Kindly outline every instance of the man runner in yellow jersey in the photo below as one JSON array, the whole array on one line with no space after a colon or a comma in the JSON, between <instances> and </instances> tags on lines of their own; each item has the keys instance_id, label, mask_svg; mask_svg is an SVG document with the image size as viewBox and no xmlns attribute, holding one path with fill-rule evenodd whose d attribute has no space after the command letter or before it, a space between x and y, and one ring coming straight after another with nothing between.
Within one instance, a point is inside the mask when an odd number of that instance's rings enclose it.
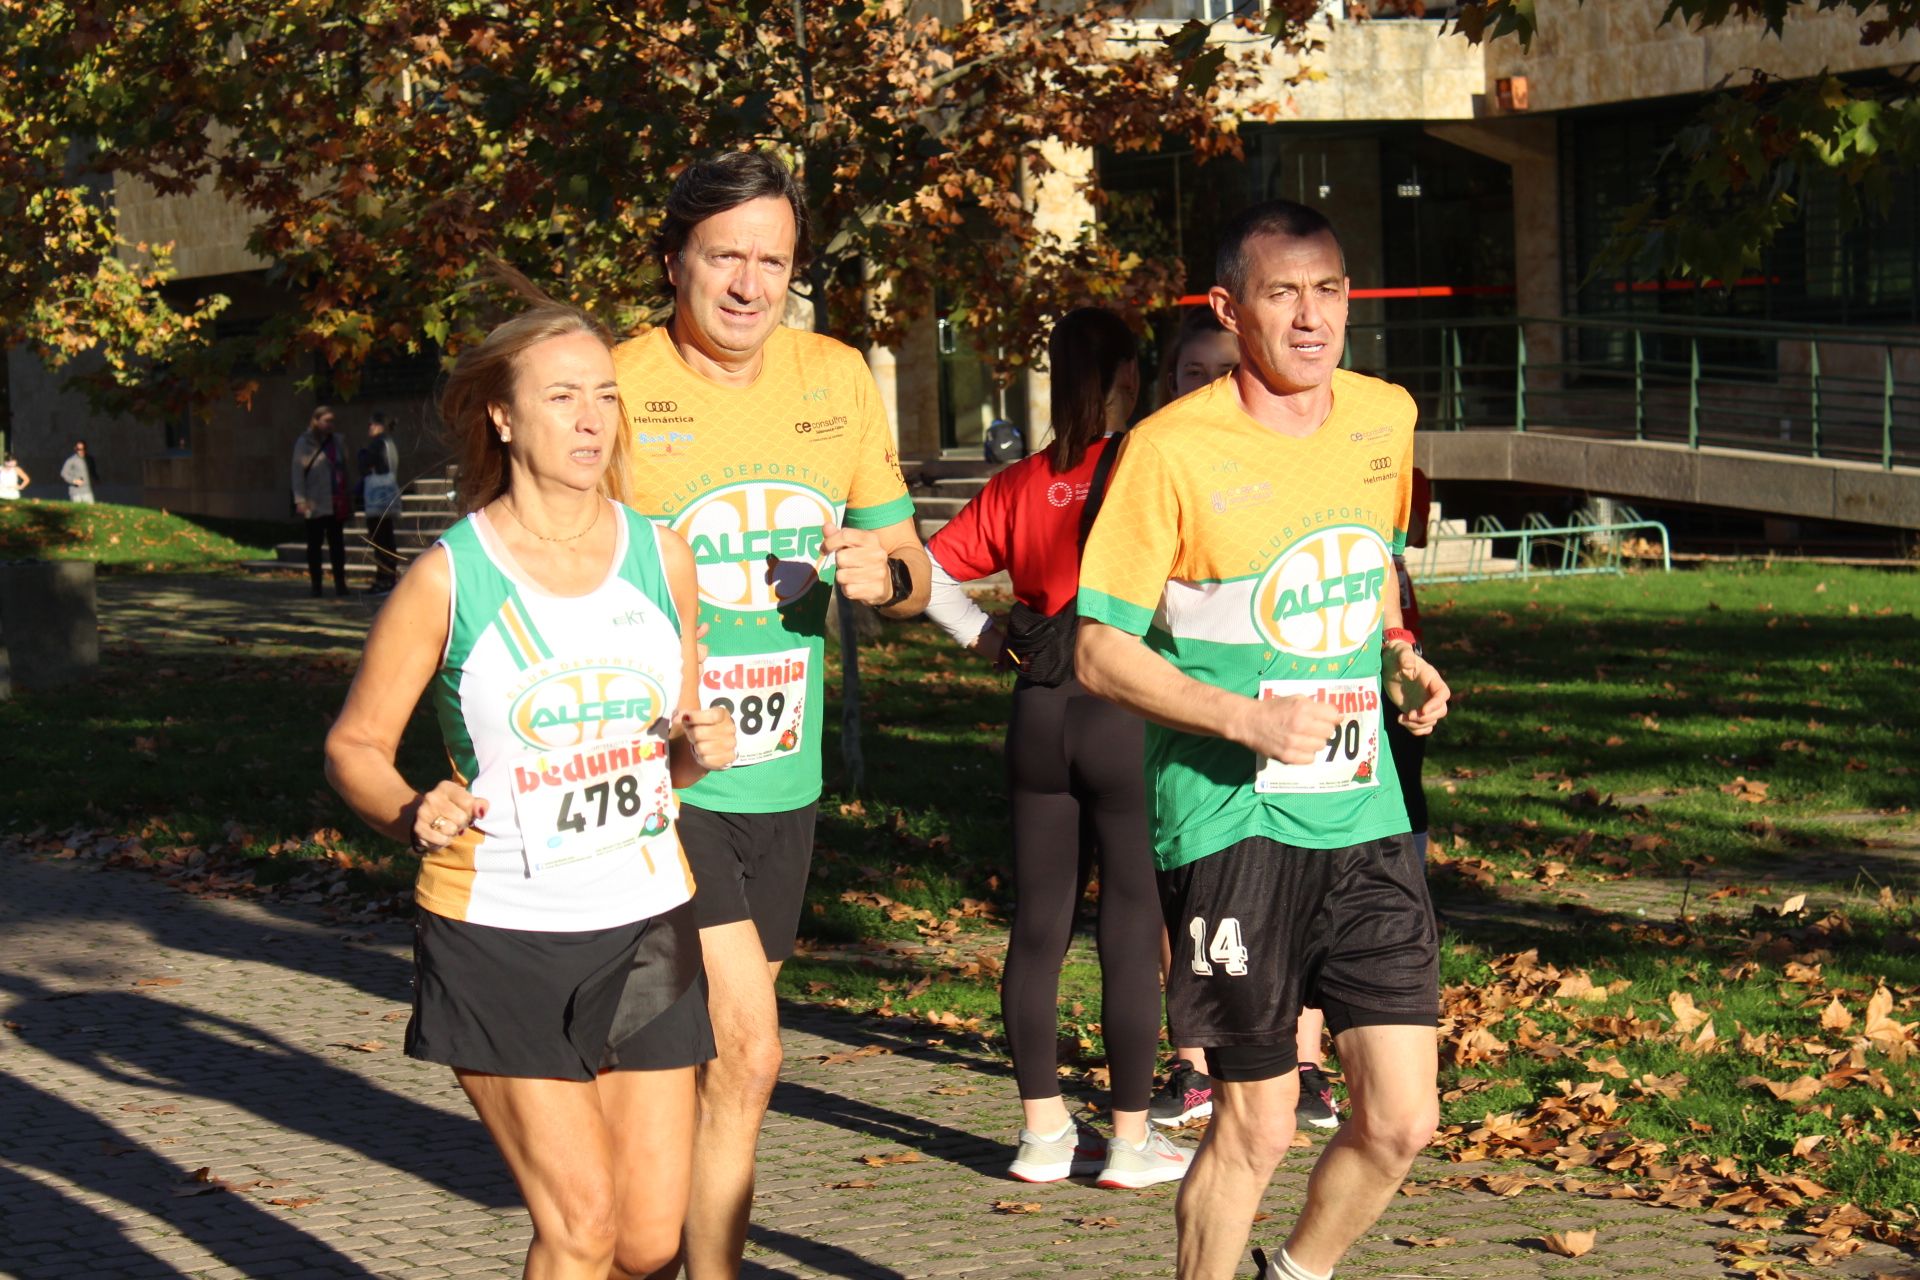
<instances>
[{"instance_id":1,"label":"man runner in yellow jersey","mask_svg":"<svg viewBox=\"0 0 1920 1280\"><path fill-rule=\"evenodd\" d=\"M1350 1095L1351 1115L1317 1161L1299 1219L1273 1263L1256 1252L1263 1280L1322 1280L1382 1211L1436 1126L1437 932L1382 723L1390 715L1415 734L1430 733L1445 711L1449 690L1401 626L1391 555L1405 543L1416 410L1405 390L1340 369L1349 287L1339 241L1322 214L1289 201L1270 201L1246 211L1224 229L1211 305L1240 346L1237 370L1165 408L1132 431L1081 564L1077 666L1087 688L1150 720L1147 761L1162 903L1174 949L1166 1000L1174 1043L1204 1047L1216 1085L1211 1123L1176 1202L1180 1280L1229 1280L1239 1263L1264 1189L1293 1136L1298 1086L1294 1025L1303 1003L1326 1012Z\"/></svg>"},{"instance_id":2,"label":"man runner in yellow jersey","mask_svg":"<svg viewBox=\"0 0 1920 1280\"><path fill-rule=\"evenodd\" d=\"M919 613L927 597L929 572L876 384L861 355L841 342L781 325L793 273L806 253L807 216L801 191L782 161L762 152L732 152L695 162L674 183L657 246L675 300L672 319L615 349L616 370L633 445L630 490L635 508L675 528L693 550L710 655L702 667L702 702L731 711L739 744L734 769L686 790L678 829L693 871L717 1058L703 1068L684 1259L690 1280L728 1280L738 1274L751 1202L758 1131L781 1063L774 981L793 944L804 896L820 788L825 624L833 587L896 618Z\"/></svg>"}]
</instances>

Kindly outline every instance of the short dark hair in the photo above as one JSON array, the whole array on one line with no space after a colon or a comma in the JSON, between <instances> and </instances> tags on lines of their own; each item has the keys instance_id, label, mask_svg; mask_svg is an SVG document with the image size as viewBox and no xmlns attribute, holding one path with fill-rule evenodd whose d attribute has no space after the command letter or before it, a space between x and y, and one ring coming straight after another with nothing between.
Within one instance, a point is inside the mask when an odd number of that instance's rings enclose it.
<instances>
[{"instance_id":1,"label":"short dark hair","mask_svg":"<svg viewBox=\"0 0 1920 1280\"><path fill-rule=\"evenodd\" d=\"M655 239L655 253L661 264L680 253L695 226L704 220L754 200L770 196L785 198L792 209L796 228L795 264L805 261L809 247L809 221L804 194L789 167L777 156L763 150L728 151L690 164L676 180L665 205L665 215Z\"/></svg>"},{"instance_id":2,"label":"short dark hair","mask_svg":"<svg viewBox=\"0 0 1920 1280\"><path fill-rule=\"evenodd\" d=\"M387 415L382 411L374 411L370 416L370 422L384 427L388 425Z\"/></svg>"},{"instance_id":3,"label":"short dark hair","mask_svg":"<svg viewBox=\"0 0 1920 1280\"><path fill-rule=\"evenodd\" d=\"M1323 234L1332 237L1341 254L1343 275L1345 270L1344 250L1332 225L1325 215L1310 206L1284 199L1273 199L1253 205L1234 217L1222 231L1216 259L1216 283L1238 300L1247 284L1247 274L1250 268L1247 251L1248 242L1260 236L1277 235L1295 239L1309 239Z\"/></svg>"}]
</instances>

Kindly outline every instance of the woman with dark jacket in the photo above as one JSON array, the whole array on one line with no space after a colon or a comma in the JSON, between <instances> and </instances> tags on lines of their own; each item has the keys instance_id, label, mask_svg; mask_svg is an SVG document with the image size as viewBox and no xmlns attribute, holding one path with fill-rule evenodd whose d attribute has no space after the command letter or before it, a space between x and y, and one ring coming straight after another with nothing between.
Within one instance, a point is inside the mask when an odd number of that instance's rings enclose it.
<instances>
[{"instance_id":1,"label":"woman with dark jacket","mask_svg":"<svg viewBox=\"0 0 1920 1280\"><path fill-rule=\"evenodd\" d=\"M334 429L335 416L331 408L322 404L313 411L308 429L295 441L291 464L291 485L296 512L306 520L307 558L313 597L322 595L321 542L328 544L337 596L347 595L344 526L351 513L342 448Z\"/></svg>"}]
</instances>

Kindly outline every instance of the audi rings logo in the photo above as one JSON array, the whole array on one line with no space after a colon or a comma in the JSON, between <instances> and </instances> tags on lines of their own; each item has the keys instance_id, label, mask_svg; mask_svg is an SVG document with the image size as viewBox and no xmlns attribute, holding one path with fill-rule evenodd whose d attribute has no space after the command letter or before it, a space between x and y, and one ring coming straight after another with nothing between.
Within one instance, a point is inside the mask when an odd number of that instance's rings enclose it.
<instances>
[{"instance_id":1,"label":"audi rings logo","mask_svg":"<svg viewBox=\"0 0 1920 1280\"><path fill-rule=\"evenodd\" d=\"M678 408L676 401L668 400L645 401L644 410L650 413L668 413L677 412Z\"/></svg>"},{"instance_id":2,"label":"audi rings logo","mask_svg":"<svg viewBox=\"0 0 1920 1280\"><path fill-rule=\"evenodd\" d=\"M1379 472L1389 470L1393 464L1391 456L1380 456L1369 459L1368 469L1373 472Z\"/></svg>"}]
</instances>

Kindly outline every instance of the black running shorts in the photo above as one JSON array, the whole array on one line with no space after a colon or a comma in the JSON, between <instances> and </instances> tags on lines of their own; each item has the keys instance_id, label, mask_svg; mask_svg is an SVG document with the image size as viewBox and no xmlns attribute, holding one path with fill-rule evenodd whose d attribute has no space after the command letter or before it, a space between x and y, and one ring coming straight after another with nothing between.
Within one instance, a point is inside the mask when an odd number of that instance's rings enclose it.
<instances>
[{"instance_id":1,"label":"black running shorts","mask_svg":"<svg viewBox=\"0 0 1920 1280\"><path fill-rule=\"evenodd\" d=\"M509 1076L589 1081L605 1070L658 1070L701 1064L714 1056L696 926L689 903L654 918L608 929L574 932L520 930L473 924L421 911L416 920L414 1000L404 1048L409 1056L466 1070Z\"/></svg>"},{"instance_id":2,"label":"black running shorts","mask_svg":"<svg viewBox=\"0 0 1920 1280\"><path fill-rule=\"evenodd\" d=\"M754 922L768 961L783 961L792 954L810 868L817 804L775 813L728 813L682 803L676 825L696 883L694 907L699 927L705 928L747 920Z\"/></svg>"},{"instance_id":3,"label":"black running shorts","mask_svg":"<svg viewBox=\"0 0 1920 1280\"><path fill-rule=\"evenodd\" d=\"M1173 1042L1207 1049L1210 1074L1229 1081L1272 1078L1295 1068L1295 1028L1302 1005L1323 1009L1332 1035L1362 1025L1436 1025L1438 1013L1438 938L1422 864L1408 837L1401 835L1334 850L1305 849L1254 837L1159 875L1162 905L1174 954L1167 984L1167 1014Z\"/></svg>"}]
</instances>

